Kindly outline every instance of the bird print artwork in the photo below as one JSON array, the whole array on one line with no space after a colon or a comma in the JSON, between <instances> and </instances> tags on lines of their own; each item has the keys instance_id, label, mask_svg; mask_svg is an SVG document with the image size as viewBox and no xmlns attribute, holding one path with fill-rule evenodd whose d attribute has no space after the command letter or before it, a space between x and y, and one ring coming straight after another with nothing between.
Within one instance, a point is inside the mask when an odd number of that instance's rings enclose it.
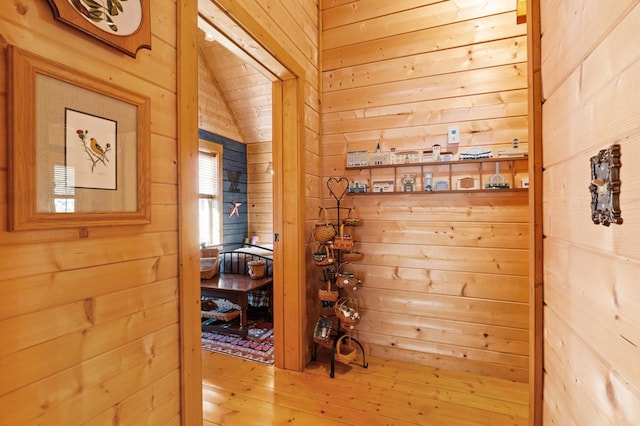
<instances>
[{"instance_id":1,"label":"bird print artwork","mask_svg":"<svg viewBox=\"0 0 640 426\"><path fill-rule=\"evenodd\" d=\"M124 9L120 1L128 1L126 0L107 0L106 3L93 0L70 0L70 2L77 11L91 21L98 22L104 21L110 30L117 33L118 31L118 27L114 21L113 18L124 12Z\"/></svg>"},{"instance_id":2,"label":"bird print artwork","mask_svg":"<svg viewBox=\"0 0 640 426\"><path fill-rule=\"evenodd\" d=\"M96 138L87 136L90 131L78 129L76 132L83 146L84 152L87 154L88 160L91 164L91 172L93 173L97 165L101 164L106 167L110 159L106 156L111 150L111 144L107 143L103 147Z\"/></svg>"}]
</instances>

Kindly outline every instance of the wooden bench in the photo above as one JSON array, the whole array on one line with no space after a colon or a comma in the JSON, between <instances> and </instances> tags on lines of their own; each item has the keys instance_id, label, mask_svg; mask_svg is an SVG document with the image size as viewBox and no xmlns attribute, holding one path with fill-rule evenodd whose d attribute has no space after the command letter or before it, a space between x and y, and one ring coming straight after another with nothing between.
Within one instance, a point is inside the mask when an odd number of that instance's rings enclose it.
<instances>
[{"instance_id":1,"label":"wooden bench","mask_svg":"<svg viewBox=\"0 0 640 426\"><path fill-rule=\"evenodd\" d=\"M223 252L219 254L220 263L218 275L210 279L201 279L201 296L206 297L226 299L238 305L241 309L228 312L202 311L203 317L219 319L226 322L201 326L204 331L212 331L236 334L246 337L248 330L247 312L249 305L249 293L258 290L267 289L271 290L268 309L272 313L272 258L248 252L244 252L240 249L235 251ZM247 263L253 260L265 260L265 277L254 279L249 276ZM225 323L239 316L240 321L239 328L231 327Z\"/></svg>"}]
</instances>

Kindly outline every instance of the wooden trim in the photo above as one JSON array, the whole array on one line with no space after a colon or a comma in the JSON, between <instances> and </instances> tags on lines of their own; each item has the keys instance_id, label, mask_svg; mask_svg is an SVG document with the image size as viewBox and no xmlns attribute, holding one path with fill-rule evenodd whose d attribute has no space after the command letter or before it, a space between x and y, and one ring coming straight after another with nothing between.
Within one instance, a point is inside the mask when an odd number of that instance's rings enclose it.
<instances>
[{"instance_id":1,"label":"wooden trim","mask_svg":"<svg viewBox=\"0 0 640 426\"><path fill-rule=\"evenodd\" d=\"M273 154L274 176L273 180L274 196L274 232L280 235L280 243L274 242L274 305L275 367L301 372L305 364L303 336L306 303L305 280L305 260L299 248L304 246L304 232L300 231L300 224L304 223L305 197L297 194L304 194L304 187L299 168L284 168L284 164L301 164L302 149L296 141L302 140L301 134L305 128L299 125L301 113L304 103L302 88L298 87L299 78L273 83ZM284 259L288 259L287 268L284 267Z\"/></svg>"},{"instance_id":2,"label":"wooden trim","mask_svg":"<svg viewBox=\"0 0 640 426\"><path fill-rule=\"evenodd\" d=\"M273 187L273 232L278 235L281 241L283 237L283 218L284 214L283 205L283 163L282 144L275 142L283 140L283 86L282 81L278 80L272 84L272 141ZM284 368L285 352L284 309L284 289L282 284L285 280L284 277L283 244L276 243L274 234L274 256L273 273L274 277L273 294L274 353L274 365L278 368Z\"/></svg>"},{"instance_id":3,"label":"wooden trim","mask_svg":"<svg viewBox=\"0 0 640 426\"><path fill-rule=\"evenodd\" d=\"M530 232L529 287L530 291L529 304L529 411L530 425L542 425L543 393L543 229L542 225L543 215L542 170L542 108L540 7L539 0L527 2L529 18L527 22L529 67L528 68L529 106L529 159L530 181L529 194Z\"/></svg>"},{"instance_id":4,"label":"wooden trim","mask_svg":"<svg viewBox=\"0 0 640 426\"><path fill-rule=\"evenodd\" d=\"M522 24L527 22L527 0L517 0L516 12L517 20L517 24Z\"/></svg>"},{"instance_id":5,"label":"wooden trim","mask_svg":"<svg viewBox=\"0 0 640 426\"><path fill-rule=\"evenodd\" d=\"M177 6L177 91L178 113L177 117L179 176L178 184L179 214L179 269L180 277L179 290L181 358L180 378L181 382L181 424L186 425L202 424L203 419L202 404L202 363L200 305L200 287L197 202L198 194L198 181L197 177L199 144L198 131L198 55L193 47L197 45L197 7L195 2L179 1Z\"/></svg>"}]
</instances>

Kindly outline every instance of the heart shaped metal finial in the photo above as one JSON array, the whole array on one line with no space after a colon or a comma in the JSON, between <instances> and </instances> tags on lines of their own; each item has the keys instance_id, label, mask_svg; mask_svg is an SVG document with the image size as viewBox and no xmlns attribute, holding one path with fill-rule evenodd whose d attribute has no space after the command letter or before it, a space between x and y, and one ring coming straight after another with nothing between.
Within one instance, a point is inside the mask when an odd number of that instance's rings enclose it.
<instances>
[{"instance_id":1,"label":"heart shaped metal finial","mask_svg":"<svg viewBox=\"0 0 640 426\"><path fill-rule=\"evenodd\" d=\"M349 183L348 179L345 177L336 178L332 177L327 180L327 186L332 196L337 200L341 200L343 196L344 196L348 189Z\"/></svg>"}]
</instances>

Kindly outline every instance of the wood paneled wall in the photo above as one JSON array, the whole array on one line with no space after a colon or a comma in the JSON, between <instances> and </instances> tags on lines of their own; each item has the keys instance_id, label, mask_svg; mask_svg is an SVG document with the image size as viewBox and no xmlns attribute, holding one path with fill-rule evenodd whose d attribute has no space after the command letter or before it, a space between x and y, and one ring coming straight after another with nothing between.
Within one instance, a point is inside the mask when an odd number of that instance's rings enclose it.
<instances>
[{"instance_id":1,"label":"wood paneled wall","mask_svg":"<svg viewBox=\"0 0 640 426\"><path fill-rule=\"evenodd\" d=\"M181 408L180 393L180 343L178 321L178 282L176 68L176 2L152 0L152 50L141 50L134 59L54 19L46 0L0 1L0 122L6 123L6 43L73 67L83 72L151 98L151 179L152 223L144 226L120 226L89 228L86 239L75 229L28 232L7 232L7 143L5 131L0 132L0 260L2 272L0 279L0 424L179 424Z\"/></svg>"},{"instance_id":2,"label":"wood paneled wall","mask_svg":"<svg viewBox=\"0 0 640 426\"><path fill-rule=\"evenodd\" d=\"M273 244L273 220L274 214L273 197L273 174L272 143L269 141L260 143L252 143L247 145L247 206L249 217L249 236L258 236L260 244Z\"/></svg>"},{"instance_id":3,"label":"wood paneled wall","mask_svg":"<svg viewBox=\"0 0 640 426\"><path fill-rule=\"evenodd\" d=\"M451 145L445 148L455 152L477 147L497 150L510 147L514 137L527 147L528 131L526 26L516 24L516 2L511 0L481 1L413 1L381 3L373 0L345 1L326 0L322 2L323 175L363 180L364 174L345 171L347 151L363 150L374 151L378 142L384 152L390 149L427 149L436 143L446 147L448 126L460 126L460 146ZM527 382L528 358L528 202L526 193L495 193L487 194L407 194L348 196L343 205L356 205L364 222L354 233L365 259L348 267L359 272L365 286L356 293L363 316L355 334L371 354L410 362L471 371Z\"/></svg>"},{"instance_id":4,"label":"wood paneled wall","mask_svg":"<svg viewBox=\"0 0 640 426\"><path fill-rule=\"evenodd\" d=\"M638 1L627 0L613 3L541 0L542 50L543 126L544 171L543 175L544 271L544 424L636 425L640 416L640 295L640 252L638 248L640 213L638 201L640 189L640 105L637 100L640 82L640 34L637 27L640 20L640 5ZM589 159L614 143L620 143L622 153L622 190L620 198L623 224L606 227L591 223L589 187L591 181Z\"/></svg>"},{"instance_id":5,"label":"wood paneled wall","mask_svg":"<svg viewBox=\"0 0 640 426\"><path fill-rule=\"evenodd\" d=\"M198 62L198 104L199 128L235 141L244 142L244 139L238 127L236 119L225 100L214 76L204 59L199 49Z\"/></svg>"}]
</instances>

